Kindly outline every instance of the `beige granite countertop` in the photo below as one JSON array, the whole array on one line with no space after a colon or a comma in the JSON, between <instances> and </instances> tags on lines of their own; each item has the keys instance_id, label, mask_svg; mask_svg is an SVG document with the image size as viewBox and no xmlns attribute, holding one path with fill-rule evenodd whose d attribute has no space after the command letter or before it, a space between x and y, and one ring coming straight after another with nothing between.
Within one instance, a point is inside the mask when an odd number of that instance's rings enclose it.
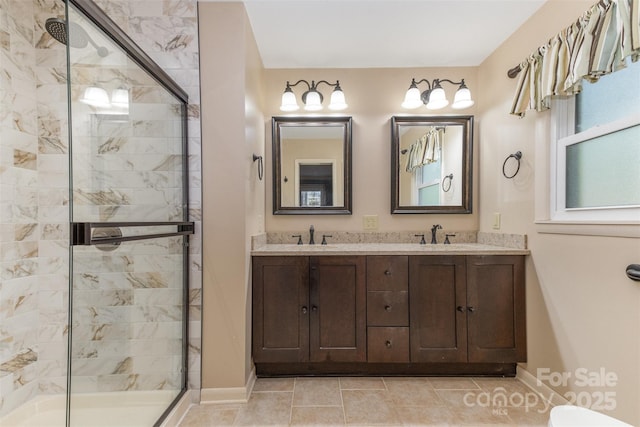
<instances>
[{"instance_id":1,"label":"beige granite countertop","mask_svg":"<svg viewBox=\"0 0 640 427\"><path fill-rule=\"evenodd\" d=\"M456 243L448 245L440 244L434 245L430 244L422 245L415 243L335 243L326 245L317 244L313 245L279 244L265 244L256 246L251 252L252 256L301 255L445 255L527 255L531 253L528 249L520 249L476 243Z\"/></svg>"}]
</instances>

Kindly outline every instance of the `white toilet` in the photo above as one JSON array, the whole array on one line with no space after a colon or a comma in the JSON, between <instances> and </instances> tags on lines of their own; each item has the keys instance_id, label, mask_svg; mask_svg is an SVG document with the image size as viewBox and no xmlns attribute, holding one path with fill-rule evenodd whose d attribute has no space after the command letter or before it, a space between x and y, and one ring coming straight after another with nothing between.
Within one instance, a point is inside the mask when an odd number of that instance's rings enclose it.
<instances>
[{"instance_id":1,"label":"white toilet","mask_svg":"<svg viewBox=\"0 0 640 427\"><path fill-rule=\"evenodd\" d=\"M548 425L550 427L633 427L631 425L598 412L586 408L569 405L562 405L552 408Z\"/></svg>"}]
</instances>

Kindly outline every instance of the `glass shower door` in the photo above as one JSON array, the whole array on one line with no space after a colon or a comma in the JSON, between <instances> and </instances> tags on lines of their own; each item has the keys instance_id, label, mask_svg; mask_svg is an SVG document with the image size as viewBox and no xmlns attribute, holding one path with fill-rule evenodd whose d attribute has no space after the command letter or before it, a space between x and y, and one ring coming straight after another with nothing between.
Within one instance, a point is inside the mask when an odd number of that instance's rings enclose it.
<instances>
[{"instance_id":1,"label":"glass shower door","mask_svg":"<svg viewBox=\"0 0 640 427\"><path fill-rule=\"evenodd\" d=\"M125 40L122 33L88 1L71 0L68 5L70 127L71 199L71 279L68 426L153 426L186 389L186 306L188 238L194 224L187 222L186 99L163 83L165 76L157 69L147 69L151 62Z\"/></svg>"}]
</instances>

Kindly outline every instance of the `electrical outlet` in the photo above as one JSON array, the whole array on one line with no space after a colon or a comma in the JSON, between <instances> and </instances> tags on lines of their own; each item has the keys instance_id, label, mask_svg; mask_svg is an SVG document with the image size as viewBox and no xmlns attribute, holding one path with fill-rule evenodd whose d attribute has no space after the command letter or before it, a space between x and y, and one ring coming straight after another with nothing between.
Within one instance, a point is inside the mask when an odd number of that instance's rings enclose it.
<instances>
[{"instance_id":1,"label":"electrical outlet","mask_svg":"<svg viewBox=\"0 0 640 427\"><path fill-rule=\"evenodd\" d=\"M499 230L501 226L501 214L499 213L494 213L493 222L493 229Z\"/></svg>"},{"instance_id":2,"label":"electrical outlet","mask_svg":"<svg viewBox=\"0 0 640 427\"><path fill-rule=\"evenodd\" d=\"M363 218L363 229L366 230L377 230L378 228L378 216L376 215L364 215Z\"/></svg>"}]
</instances>

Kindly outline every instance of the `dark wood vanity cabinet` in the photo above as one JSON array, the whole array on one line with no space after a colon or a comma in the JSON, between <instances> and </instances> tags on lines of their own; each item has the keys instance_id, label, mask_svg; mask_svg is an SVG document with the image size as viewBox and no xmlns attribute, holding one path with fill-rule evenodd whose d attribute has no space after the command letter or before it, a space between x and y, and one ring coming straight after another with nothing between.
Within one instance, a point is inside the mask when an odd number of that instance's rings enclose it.
<instances>
[{"instance_id":1,"label":"dark wood vanity cabinet","mask_svg":"<svg viewBox=\"0 0 640 427\"><path fill-rule=\"evenodd\" d=\"M252 266L253 280L252 292L253 336L252 350L255 363L317 362L366 362L366 301L365 274L366 258L359 256L307 257L303 256L275 256L271 257L254 257Z\"/></svg>"},{"instance_id":2,"label":"dark wood vanity cabinet","mask_svg":"<svg viewBox=\"0 0 640 427\"><path fill-rule=\"evenodd\" d=\"M522 256L473 256L410 256L409 268L411 349L411 362L492 363L513 363L526 360L526 348L524 292L524 260Z\"/></svg>"},{"instance_id":3,"label":"dark wood vanity cabinet","mask_svg":"<svg viewBox=\"0 0 640 427\"><path fill-rule=\"evenodd\" d=\"M259 375L326 374L481 374L514 375L516 363L526 359L524 255L429 255L337 256L253 256L253 358Z\"/></svg>"},{"instance_id":4,"label":"dark wood vanity cabinet","mask_svg":"<svg viewBox=\"0 0 640 427\"><path fill-rule=\"evenodd\" d=\"M467 257L467 322L468 358L470 362L500 363L521 362L526 361L526 318L525 295L525 272L523 256L505 256L478 255Z\"/></svg>"},{"instance_id":5,"label":"dark wood vanity cabinet","mask_svg":"<svg viewBox=\"0 0 640 427\"><path fill-rule=\"evenodd\" d=\"M366 258L361 256L325 256L323 257L310 257L310 362L366 362Z\"/></svg>"},{"instance_id":6,"label":"dark wood vanity cabinet","mask_svg":"<svg viewBox=\"0 0 640 427\"><path fill-rule=\"evenodd\" d=\"M409 362L409 306L408 283L408 256L367 256L367 346L368 350L367 361L375 363Z\"/></svg>"},{"instance_id":7,"label":"dark wood vanity cabinet","mask_svg":"<svg viewBox=\"0 0 640 427\"><path fill-rule=\"evenodd\" d=\"M297 362L308 361L309 354L309 257L288 256L286 257L254 257L252 261L252 314L253 318L252 345L253 358L256 363Z\"/></svg>"}]
</instances>

